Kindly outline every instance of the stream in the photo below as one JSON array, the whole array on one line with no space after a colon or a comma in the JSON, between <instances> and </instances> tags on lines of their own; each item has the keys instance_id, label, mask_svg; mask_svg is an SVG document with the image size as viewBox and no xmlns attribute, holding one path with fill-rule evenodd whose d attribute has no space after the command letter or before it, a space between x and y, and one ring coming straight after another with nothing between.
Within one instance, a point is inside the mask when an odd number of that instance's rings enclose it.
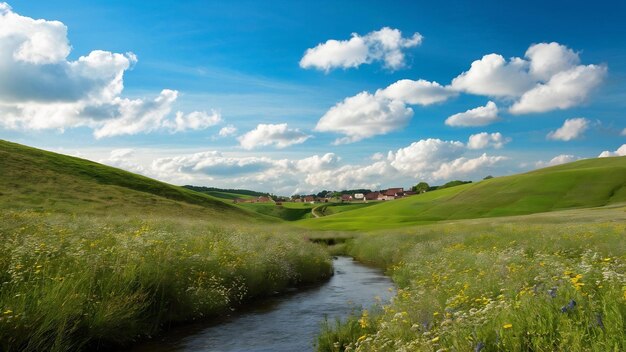
<instances>
[{"instance_id":1,"label":"stream","mask_svg":"<svg viewBox=\"0 0 626 352\"><path fill-rule=\"evenodd\" d=\"M321 285L270 298L259 302L252 307L244 309L220 320L209 324L203 323L181 326L156 339L139 345L131 352L153 352L210 351L220 352L233 351L265 351L269 352L284 351L313 351L316 337L326 316L331 322L337 317L344 318L356 309L374 305L378 296L384 302L388 301L394 293L390 288L394 287L390 278L384 276L381 270L365 266L348 257L338 257L333 260L335 274L331 279Z\"/></svg>"}]
</instances>

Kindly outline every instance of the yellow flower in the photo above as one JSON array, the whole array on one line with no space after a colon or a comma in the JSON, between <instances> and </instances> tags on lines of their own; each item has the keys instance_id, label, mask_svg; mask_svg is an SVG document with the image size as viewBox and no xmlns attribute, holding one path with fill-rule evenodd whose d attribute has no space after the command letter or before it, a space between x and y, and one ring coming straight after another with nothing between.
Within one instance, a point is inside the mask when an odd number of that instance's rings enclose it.
<instances>
[{"instance_id":1,"label":"yellow flower","mask_svg":"<svg viewBox=\"0 0 626 352\"><path fill-rule=\"evenodd\" d=\"M440 337L438 336L432 339L431 340L432 343L434 343L438 341L439 341Z\"/></svg>"},{"instance_id":2,"label":"yellow flower","mask_svg":"<svg viewBox=\"0 0 626 352\"><path fill-rule=\"evenodd\" d=\"M509 323L505 324L503 326L504 329L509 329L513 327L513 325Z\"/></svg>"}]
</instances>

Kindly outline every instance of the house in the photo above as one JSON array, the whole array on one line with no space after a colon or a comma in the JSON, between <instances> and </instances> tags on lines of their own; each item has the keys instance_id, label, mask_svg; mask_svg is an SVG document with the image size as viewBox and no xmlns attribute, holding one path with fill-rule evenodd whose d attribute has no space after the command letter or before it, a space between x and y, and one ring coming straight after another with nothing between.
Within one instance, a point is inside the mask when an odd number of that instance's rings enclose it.
<instances>
[{"instance_id":1,"label":"house","mask_svg":"<svg viewBox=\"0 0 626 352\"><path fill-rule=\"evenodd\" d=\"M404 192L403 188L390 188L386 190L381 192L382 196L382 200L391 200L403 197L404 196ZM380 196L379 199L381 198Z\"/></svg>"},{"instance_id":2,"label":"house","mask_svg":"<svg viewBox=\"0 0 626 352\"><path fill-rule=\"evenodd\" d=\"M261 196L256 199L257 204L258 203L267 203L272 202L272 199L269 197L265 196Z\"/></svg>"},{"instance_id":3,"label":"house","mask_svg":"<svg viewBox=\"0 0 626 352\"><path fill-rule=\"evenodd\" d=\"M404 194L404 196L416 195L418 193L415 191L405 191Z\"/></svg>"},{"instance_id":4,"label":"house","mask_svg":"<svg viewBox=\"0 0 626 352\"><path fill-rule=\"evenodd\" d=\"M365 195L365 200L368 201L374 200L378 200L378 198L380 194L380 192L370 192Z\"/></svg>"},{"instance_id":5,"label":"house","mask_svg":"<svg viewBox=\"0 0 626 352\"><path fill-rule=\"evenodd\" d=\"M310 203L314 203L315 201L315 197L313 196L305 196L304 198L304 202Z\"/></svg>"},{"instance_id":6,"label":"house","mask_svg":"<svg viewBox=\"0 0 626 352\"><path fill-rule=\"evenodd\" d=\"M363 201L365 197L363 193L356 193L353 195L353 199Z\"/></svg>"},{"instance_id":7,"label":"house","mask_svg":"<svg viewBox=\"0 0 626 352\"><path fill-rule=\"evenodd\" d=\"M341 200L342 202L346 201L348 202L352 200L354 198L351 195L347 194L342 194L341 196Z\"/></svg>"}]
</instances>

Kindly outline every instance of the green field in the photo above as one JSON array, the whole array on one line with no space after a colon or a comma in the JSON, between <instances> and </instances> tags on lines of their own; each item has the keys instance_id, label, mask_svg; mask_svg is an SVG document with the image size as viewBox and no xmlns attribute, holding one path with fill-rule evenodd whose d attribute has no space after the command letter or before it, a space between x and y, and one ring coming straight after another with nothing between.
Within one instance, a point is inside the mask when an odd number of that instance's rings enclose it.
<instances>
[{"instance_id":1,"label":"green field","mask_svg":"<svg viewBox=\"0 0 626 352\"><path fill-rule=\"evenodd\" d=\"M319 246L304 240L302 234L274 224L275 220L206 195L84 160L0 141L0 256L0 351L62 351L117 348L158 332L171 323L210 318L224 313L244 302L293 287L322 280L331 274L331 263L327 253Z\"/></svg>"},{"instance_id":2,"label":"green field","mask_svg":"<svg viewBox=\"0 0 626 352\"><path fill-rule=\"evenodd\" d=\"M115 349L158 332L170 324L214 317L250 300L292 287L323 280L331 274L329 251L304 239L326 239L332 253L343 253L386 270L399 287L393 302L377 309L363 311L343 322L327 322L318 337L318 351L626 351L626 157L585 160L523 174L497 178L386 202L310 204L304 203L251 203L233 204L231 200L200 193L92 162L0 141L0 315L0 351L51 351ZM311 219L313 207L324 217Z\"/></svg>"},{"instance_id":3,"label":"green field","mask_svg":"<svg viewBox=\"0 0 626 352\"><path fill-rule=\"evenodd\" d=\"M327 322L318 339L318 351L592 351L626 351L626 205L617 205L589 210L571 210L517 217L464 220L356 235L342 247L344 252L361 260L386 269L398 286L398 292L392 303L381 308L364 311L343 322Z\"/></svg>"},{"instance_id":4,"label":"green field","mask_svg":"<svg viewBox=\"0 0 626 352\"><path fill-rule=\"evenodd\" d=\"M626 201L626 157L615 157L611 158L590 159L543 169L523 174L495 178L479 182L430 192L401 199L380 203L374 206L316 219L311 219L300 222L302 226L318 229L335 230L368 230L386 228L396 228L420 224L427 224L440 221L529 214L572 208L581 208L602 206Z\"/></svg>"}]
</instances>

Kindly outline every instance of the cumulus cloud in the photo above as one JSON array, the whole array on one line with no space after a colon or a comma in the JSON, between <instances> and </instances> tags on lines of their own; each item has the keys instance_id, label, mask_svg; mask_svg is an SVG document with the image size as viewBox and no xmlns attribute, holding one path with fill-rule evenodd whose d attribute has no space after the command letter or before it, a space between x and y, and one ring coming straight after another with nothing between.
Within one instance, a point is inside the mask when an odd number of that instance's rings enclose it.
<instances>
[{"instance_id":1,"label":"cumulus cloud","mask_svg":"<svg viewBox=\"0 0 626 352\"><path fill-rule=\"evenodd\" d=\"M610 151L603 151L598 157L602 158L603 157L611 157L622 156L626 156L626 144L621 145L616 151L612 152Z\"/></svg>"},{"instance_id":2,"label":"cumulus cloud","mask_svg":"<svg viewBox=\"0 0 626 352\"><path fill-rule=\"evenodd\" d=\"M565 120L563 126L554 131L548 133L547 138L554 140L568 141L579 138L589 127L589 120L582 118L573 118Z\"/></svg>"},{"instance_id":3,"label":"cumulus cloud","mask_svg":"<svg viewBox=\"0 0 626 352\"><path fill-rule=\"evenodd\" d=\"M541 168L545 167L554 166L571 162L581 159L573 155L562 154L557 156L556 156L549 161L547 162L542 161L538 161L535 165L537 168Z\"/></svg>"},{"instance_id":4,"label":"cumulus cloud","mask_svg":"<svg viewBox=\"0 0 626 352\"><path fill-rule=\"evenodd\" d=\"M489 101L485 106L482 106L452 115L446 119L445 124L449 126L457 127L480 126L488 125L499 120L498 112L499 112L497 105L493 101Z\"/></svg>"},{"instance_id":5,"label":"cumulus cloud","mask_svg":"<svg viewBox=\"0 0 626 352\"><path fill-rule=\"evenodd\" d=\"M229 124L229 125L222 127L218 133L220 137L226 137L234 135L237 133L237 128L232 125Z\"/></svg>"},{"instance_id":6,"label":"cumulus cloud","mask_svg":"<svg viewBox=\"0 0 626 352\"><path fill-rule=\"evenodd\" d=\"M101 50L95 50L73 61L68 60L71 48L67 35L67 27L59 21L37 20L16 14L7 3L0 3L0 75L2 79L0 86L0 126L11 129L62 129L83 126L94 128L94 135L99 138L123 134L132 134L160 129L168 129L175 132L208 127L211 123L210 115L197 112L187 114L179 113L173 121L166 120L166 116L171 110L177 96L177 91L165 89L155 100L121 98L124 85L123 76L137 61L137 57L132 53L119 54Z\"/></svg>"},{"instance_id":7,"label":"cumulus cloud","mask_svg":"<svg viewBox=\"0 0 626 352\"><path fill-rule=\"evenodd\" d=\"M121 148L119 149L115 149L110 152L109 157L104 159L98 160L100 163L119 168L136 173L142 174L146 174L147 171L145 167L139 164L132 159L135 155L135 150L131 148Z\"/></svg>"},{"instance_id":8,"label":"cumulus cloud","mask_svg":"<svg viewBox=\"0 0 626 352\"><path fill-rule=\"evenodd\" d=\"M387 27L377 30L362 36L354 32L349 40L337 40L331 39L312 48L307 49L300 62L300 68L313 68L327 72L335 68L356 68L363 64L368 64L378 61L382 61L385 67L391 70L396 70L405 66L405 49L420 45L423 38L418 32L407 38L403 37L400 30Z\"/></svg>"},{"instance_id":9,"label":"cumulus cloud","mask_svg":"<svg viewBox=\"0 0 626 352\"><path fill-rule=\"evenodd\" d=\"M461 157L450 162L441 164L438 170L432 173L433 179L448 179L462 177L470 175L478 171L486 171L486 169L500 162L508 159L507 157L501 156L489 156L483 153L480 157L472 158Z\"/></svg>"},{"instance_id":10,"label":"cumulus cloud","mask_svg":"<svg viewBox=\"0 0 626 352\"><path fill-rule=\"evenodd\" d=\"M513 114L539 113L559 109L566 109L584 103L592 92L603 80L607 72L606 65L581 65L578 53L556 42L535 44L531 45L525 53L525 58L513 57L507 61L503 56L495 53L486 55L472 63L470 69L453 79L451 86L455 90L472 94L489 96L516 100L509 110Z\"/></svg>"},{"instance_id":11,"label":"cumulus cloud","mask_svg":"<svg viewBox=\"0 0 626 352\"><path fill-rule=\"evenodd\" d=\"M167 120L163 123L163 127L170 130L174 133L189 130L200 130L217 125L222 121L221 114L216 111L212 111L210 114L205 111L196 111L186 114L180 111L176 113L174 120Z\"/></svg>"},{"instance_id":12,"label":"cumulus cloud","mask_svg":"<svg viewBox=\"0 0 626 352\"><path fill-rule=\"evenodd\" d=\"M441 163L460 157L465 151L465 147L463 143L458 141L446 141L431 138L414 142L405 148L401 148L394 152L389 152L387 158L391 166L400 171L418 177L425 177L430 173L437 169Z\"/></svg>"},{"instance_id":13,"label":"cumulus cloud","mask_svg":"<svg viewBox=\"0 0 626 352\"><path fill-rule=\"evenodd\" d=\"M318 172L324 170L328 170L336 167L341 159L336 154L332 153L327 153L322 156L316 155L310 157L295 161L294 164L297 170L303 172Z\"/></svg>"},{"instance_id":14,"label":"cumulus cloud","mask_svg":"<svg viewBox=\"0 0 626 352\"><path fill-rule=\"evenodd\" d=\"M379 95L373 95L367 92L361 92L355 96L347 98L333 107L321 117L315 128L316 131L325 132L334 132L343 134L347 137L337 139L335 142L337 144L354 142L377 135L385 134L398 129L405 127L408 123L413 114L413 110L405 105L402 101L388 99Z\"/></svg>"},{"instance_id":15,"label":"cumulus cloud","mask_svg":"<svg viewBox=\"0 0 626 352\"><path fill-rule=\"evenodd\" d=\"M585 66L578 66L566 71L560 72L551 77L547 82L538 84L532 89L524 93L519 100L508 109L514 114L537 113L559 109L567 109L585 102L591 91L601 84L607 72L606 66L590 65Z\"/></svg>"},{"instance_id":16,"label":"cumulus cloud","mask_svg":"<svg viewBox=\"0 0 626 352\"><path fill-rule=\"evenodd\" d=\"M482 149L490 147L497 149L502 148L506 143L510 142L511 138L505 138L502 134L498 132L490 134L486 132L470 135L467 145L468 149Z\"/></svg>"},{"instance_id":17,"label":"cumulus cloud","mask_svg":"<svg viewBox=\"0 0 626 352\"><path fill-rule=\"evenodd\" d=\"M481 59L473 62L469 70L454 78L451 85L454 89L472 94L499 97L518 97L533 86L533 81L528 74L528 62L520 58L512 58L508 63L503 56L496 54L488 54Z\"/></svg>"},{"instance_id":18,"label":"cumulus cloud","mask_svg":"<svg viewBox=\"0 0 626 352\"><path fill-rule=\"evenodd\" d=\"M304 143L308 139L312 137L297 129L290 129L286 123L283 124L259 124L255 129L248 132L238 138L241 146L245 149L253 149L257 147L268 146L273 145L277 148L284 148L291 145Z\"/></svg>"},{"instance_id":19,"label":"cumulus cloud","mask_svg":"<svg viewBox=\"0 0 626 352\"><path fill-rule=\"evenodd\" d=\"M384 97L393 100L398 100L407 104L414 105L430 105L436 103L442 102L458 94L449 87L443 86L436 82L432 82L420 79L416 81L407 79L403 79L396 82L381 90L377 91L376 95Z\"/></svg>"},{"instance_id":20,"label":"cumulus cloud","mask_svg":"<svg viewBox=\"0 0 626 352\"><path fill-rule=\"evenodd\" d=\"M345 162L335 153L316 154L301 158L290 159L237 153L224 153L212 150L188 154L153 157L164 153L147 150L121 149L113 150L108 157L100 158L99 162L118 167L176 184L192 184L234 188L251 188L270 191L280 194L292 194L296 192L313 192L322 189L377 188L413 185L418 179L430 182L447 179L482 177L486 174L494 172L494 167L507 158L500 156L490 156L486 154L479 156L471 155L472 150L459 141L446 141L438 139L425 139L414 142L405 147L383 153L377 153L375 160L369 158L361 162Z\"/></svg>"}]
</instances>

